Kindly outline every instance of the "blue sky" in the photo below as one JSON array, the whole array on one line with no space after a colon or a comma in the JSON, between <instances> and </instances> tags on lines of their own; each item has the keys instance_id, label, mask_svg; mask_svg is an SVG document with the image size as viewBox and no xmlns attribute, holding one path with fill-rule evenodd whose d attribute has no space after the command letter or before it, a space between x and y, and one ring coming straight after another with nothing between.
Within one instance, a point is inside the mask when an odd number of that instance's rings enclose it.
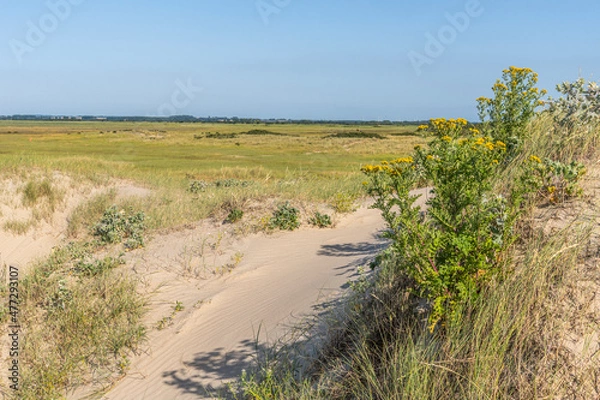
<instances>
[{"instance_id":1,"label":"blue sky","mask_svg":"<svg viewBox=\"0 0 600 400\"><path fill-rule=\"evenodd\" d=\"M475 98L491 94L491 85L509 65L529 67L540 73L540 87L552 89L557 83L579 77L596 80L600 78L600 4L595 0L583 1L449 0L445 1L349 0L173 0L169 2L154 0L1 0L0 27L0 114L33 113L47 114L150 115L189 114L199 116L221 116L329 119L376 119L409 120L442 117L476 118ZM453 26L447 16L462 15ZM438 41L443 40L431 50L431 37ZM415 59L428 62L414 66Z\"/></svg>"}]
</instances>

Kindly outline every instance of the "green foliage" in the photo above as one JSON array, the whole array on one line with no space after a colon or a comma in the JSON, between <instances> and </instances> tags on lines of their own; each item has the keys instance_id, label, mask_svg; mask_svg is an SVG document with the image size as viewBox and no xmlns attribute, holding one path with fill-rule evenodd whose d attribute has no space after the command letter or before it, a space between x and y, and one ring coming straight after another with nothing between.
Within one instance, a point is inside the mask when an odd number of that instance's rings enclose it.
<instances>
[{"instance_id":1,"label":"green foliage","mask_svg":"<svg viewBox=\"0 0 600 400\"><path fill-rule=\"evenodd\" d=\"M234 223L239 221L243 218L244 212L240 209L236 208L231 210L225 220L225 222L230 223Z\"/></svg>"},{"instance_id":2,"label":"green foliage","mask_svg":"<svg viewBox=\"0 0 600 400\"><path fill-rule=\"evenodd\" d=\"M75 271L80 274L87 276L94 276L99 275L105 272L113 269L120 265L124 264L124 260L121 258L105 257L104 259L100 260L95 259L91 261L83 260L79 260L75 265Z\"/></svg>"},{"instance_id":3,"label":"green foliage","mask_svg":"<svg viewBox=\"0 0 600 400\"><path fill-rule=\"evenodd\" d=\"M573 161L567 164L549 159L542 160L533 154L529 159L521 178L521 183L526 187L530 187L535 188L536 192L535 194L538 199L543 199L551 203L556 203L563 202L571 198L579 196L583 193L579 183L580 178L585 174L586 170L583 164Z\"/></svg>"},{"instance_id":4,"label":"green foliage","mask_svg":"<svg viewBox=\"0 0 600 400\"><path fill-rule=\"evenodd\" d=\"M328 227L332 225L331 217L330 216L326 214L322 214L319 212L315 212L315 214L309 219L309 223L317 227L322 228Z\"/></svg>"},{"instance_id":5,"label":"green foliage","mask_svg":"<svg viewBox=\"0 0 600 400\"><path fill-rule=\"evenodd\" d=\"M201 192L205 192L207 188L211 186L211 184L201 180L193 180L189 185L187 190L191 193L196 194Z\"/></svg>"},{"instance_id":6,"label":"green foliage","mask_svg":"<svg viewBox=\"0 0 600 400\"><path fill-rule=\"evenodd\" d=\"M552 99L549 102L549 110L557 123L564 127L571 127L574 123L581 124L587 124L600 121L600 88L596 82L586 82L582 77L574 82L567 82L557 85L557 91L564 96L556 100Z\"/></svg>"},{"instance_id":7,"label":"green foliage","mask_svg":"<svg viewBox=\"0 0 600 400\"><path fill-rule=\"evenodd\" d=\"M233 179L229 178L231 179L226 179L218 180L214 182L215 187L220 188L241 187L247 187L252 185L253 183L252 181Z\"/></svg>"},{"instance_id":8,"label":"green foliage","mask_svg":"<svg viewBox=\"0 0 600 400\"><path fill-rule=\"evenodd\" d=\"M93 229L93 235L99 238L100 243L105 244L111 244L124 242L126 248L132 250L144 246L144 240L143 235L145 228L144 221L145 217L143 212L134 213L132 209L126 210L119 210L116 206L112 206L104 212L101 220Z\"/></svg>"},{"instance_id":9,"label":"green foliage","mask_svg":"<svg viewBox=\"0 0 600 400\"><path fill-rule=\"evenodd\" d=\"M285 202L287 203L280 204L277 210L274 211L273 215L270 219L269 224L269 228L274 229L287 230L292 231L300 227L299 214L299 210L291 206L289 202Z\"/></svg>"},{"instance_id":10,"label":"green foliage","mask_svg":"<svg viewBox=\"0 0 600 400\"><path fill-rule=\"evenodd\" d=\"M522 143L526 125L532 118L536 108L544 104L541 98L548 92L544 90L540 91L534 86L538 81L538 74L527 68L511 67L503 71L502 80L497 80L492 89L494 94L493 98L481 97L477 99L480 118L484 125L484 130L497 140L501 140L509 146L509 154Z\"/></svg>"}]
</instances>

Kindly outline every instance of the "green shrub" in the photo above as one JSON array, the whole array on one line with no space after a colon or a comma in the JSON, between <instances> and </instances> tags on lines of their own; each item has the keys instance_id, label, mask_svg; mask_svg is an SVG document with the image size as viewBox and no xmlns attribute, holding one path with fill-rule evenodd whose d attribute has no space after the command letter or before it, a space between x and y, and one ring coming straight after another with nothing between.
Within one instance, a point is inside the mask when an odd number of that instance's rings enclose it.
<instances>
[{"instance_id":1,"label":"green shrub","mask_svg":"<svg viewBox=\"0 0 600 400\"><path fill-rule=\"evenodd\" d=\"M189 185L187 190L191 193L196 194L201 192L205 192L207 188L211 186L210 183L200 180L193 180Z\"/></svg>"},{"instance_id":2,"label":"green shrub","mask_svg":"<svg viewBox=\"0 0 600 400\"><path fill-rule=\"evenodd\" d=\"M299 210L291 206L289 202L279 205L278 209L274 212L269 222L269 227L272 229L288 230L292 231L300 227L299 214Z\"/></svg>"},{"instance_id":3,"label":"green shrub","mask_svg":"<svg viewBox=\"0 0 600 400\"><path fill-rule=\"evenodd\" d=\"M234 223L239 221L243 218L244 212L241 210L236 208L232 210L231 210L225 220L225 222L230 223Z\"/></svg>"},{"instance_id":4,"label":"green shrub","mask_svg":"<svg viewBox=\"0 0 600 400\"><path fill-rule=\"evenodd\" d=\"M145 219L144 213L140 212L134 213L132 209L126 210L118 210L117 206L112 206L105 211L100 222L93 227L93 235L99 238L100 244L111 244L124 242L126 249L135 249L144 246L143 234L145 229L144 219Z\"/></svg>"},{"instance_id":5,"label":"green shrub","mask_svg":"<svg viewBox=\"0 0 600 400\"><path fill-rule=\"evenodd\" d=\"M332 225L332 222L330 216L326 214L321 214L320 212L316 212L313 217L310 218L309 223L317 227L322 228L328 227Z\"/></svg>"},{"instance_id":6,"label":"green shrub","mask_svg":"<svg viewBox=\"0 0 600 400\"><path fill-rule=\"evenodd\" d=\"M413 157L404 157L375 166L366 166L361 170L371 178L366 190L375 198L374 207L380 209L390 229L383 235L393 241L388 253L417 284L417 293L431 301L430 325L432 329L440 320L454 317L455 305L475 299L481 287L500 267L500 255L512 241L512 228L520 197L496 195L492 192L494 180L502 167L507 147L504 143L481 135L475 128L467 129L467 121L463 119L452 120L434 119L426 129L435 136L427 150L417 147ZM428 212L424 215L413 204L418 197L410 195L410 190L419 182L426 182L433 186L434 195L428 202Z\"/></svg>"},{"instance_id":7,"label":"green shrub","mask_svg":"<svg viewBox=\"0 0 600 400\"><path fill-rule=\"evenodd\" d=\"M236 179L230 179L232 178L228 179L224 179L215 181L214 184L217 188L239 187L247 187L253 184L253 182L251 181L240 180Z\"/></svg>"}]
</instances>

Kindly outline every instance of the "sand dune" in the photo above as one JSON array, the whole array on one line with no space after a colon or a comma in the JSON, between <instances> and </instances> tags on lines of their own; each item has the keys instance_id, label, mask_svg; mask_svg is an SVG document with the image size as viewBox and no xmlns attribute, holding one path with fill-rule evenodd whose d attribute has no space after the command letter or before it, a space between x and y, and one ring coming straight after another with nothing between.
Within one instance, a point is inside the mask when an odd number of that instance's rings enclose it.
<instances>
[{"instance_id":1,"label":"sand dune","mask_svg":"<svg viewBox=\"0 0 600 400\"><path fill-rule=\"evenodd\" d=\"M148 352L135 359L127 376L103 397L107 400L128 399L187 399L210 398L209 390L220 387L225 382L238 377L242 370L250 365L256 344L275 339L284 334L288 326L302 316L314 312L315 307L333 297L338 296L355 273L357 266L366 264L386 243L377 237L384 225L378 211L362 207L358 211L342 220L335 229L308 229L271 236L253 235L236 244L245 252L244 260L236 270L225 278L216 279L194 288L197 299L210 301L189 313L172 328L151 334ZM163 293L184 298L188 303L194 299L184 288L193 286L190 281L171 282Z\"/></svg>"}]
</instances>

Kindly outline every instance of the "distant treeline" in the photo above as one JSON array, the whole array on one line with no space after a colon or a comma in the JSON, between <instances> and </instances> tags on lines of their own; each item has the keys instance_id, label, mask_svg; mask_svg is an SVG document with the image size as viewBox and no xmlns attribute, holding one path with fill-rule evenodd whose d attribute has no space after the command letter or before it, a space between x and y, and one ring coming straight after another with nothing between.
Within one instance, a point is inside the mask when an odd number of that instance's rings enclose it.
<instances>
[{"instance_id":1,"label":"distant treeline","mask_svg":"<svg viewBox=\"0 0 600 400\"><path fill-rule=\"evenodd\" d=\"M399 126L419 125L428 123L428 121L393 121L385 120L381 121L347 120L315 120L303 119L299 120L287 119L269 119L249 118L227 117L196 117L188 115L181 115L165 117L123 116L63 116L41 115L12 115L8 116L0 116L0 120L53 121L99 121L122 122L147 122L206 123L241 124L332 124L359 125L376 125Z\"/></svg>"}]
</instances>

